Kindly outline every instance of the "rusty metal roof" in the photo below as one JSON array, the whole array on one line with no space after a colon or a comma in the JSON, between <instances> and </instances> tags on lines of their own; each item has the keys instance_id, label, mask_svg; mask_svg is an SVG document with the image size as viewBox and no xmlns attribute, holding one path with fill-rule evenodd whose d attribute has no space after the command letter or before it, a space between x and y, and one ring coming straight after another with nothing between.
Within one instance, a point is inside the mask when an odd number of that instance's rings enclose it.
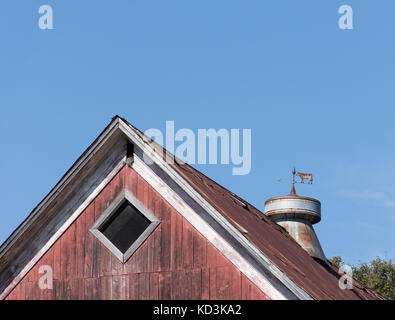
<instances>
[{"instance_id":1,"label":"rusty metal roof","mask_svg":"<svg viewBox=\"0 0 395 320\"><path fill-rule=\"evenodd\" d=\"M357 300L384 299L372 290L355 281L351 290L341 290L338 283L340 277L335 266L331 264L326 265L311 257L288 233L285 229L278 225L256 208L244 200L189 165L177 160L169 165L181 176L207 201L282 271L293 281L315 299L326 300L336 299ZM147 143L165 159L168 152L125 120L121 118ZM163 155L159 152L164 150Z\"/></svg>"},{"instance_id":2,"label":"rusty metal roof","mask_svg":"<svg viewBox=\"0 0 395 320\"><path fill-rule=\"evenodd\" d=\"M360 284L355 280L353 290L341 290L338 285L339 276L336 267L330 264L326 265L314 259L289 235L285 229L273 222L260 211L249 203L228 190L189 165L177 160L171 166L185 180L232 225L290 279L315 299L383 299L380 295ZM31 232L36 227L34 219L37 215L42 214L40 207L44 203L52 201L52 194L61 186L68 181L69 176L86 153L99 143L98 137L65 175L54 188L28 217L0 247L0 267L10 264L29 241L30 239L22 236L24 232ZM163 149L148 137L121 117L117 116L113 119L121 119L162 157L166 160L166 154L161 153ZM2 274L3 279L11 278L12 272L22 271L18 269L11 272L10 270ZM111 123L100 136L110 128ZM28 253L33 255L34 251Z\"/></svg>"}]
</instances>

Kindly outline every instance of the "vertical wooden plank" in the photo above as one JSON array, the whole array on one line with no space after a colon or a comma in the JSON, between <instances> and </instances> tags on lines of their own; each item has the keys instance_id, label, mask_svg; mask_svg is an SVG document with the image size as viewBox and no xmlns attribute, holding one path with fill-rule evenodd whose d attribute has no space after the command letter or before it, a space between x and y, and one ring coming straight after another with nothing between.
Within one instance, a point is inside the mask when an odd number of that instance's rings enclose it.
<instances>
[{"instance_id":1,"label":"vertical wooden plank","mask_svg":"<svg viewBox=\"0 0 395 320\"><path fill-rule=\"evenodd\" d=\"M95 248L94 243L95 240L93 235L88 231L94 223L95 219L95 205L94 200L87 208L84 213L85 217L85 228L86 226L85 235L86 238L85 243L84 266L84 278L89 278L93 277L93 264Z\"/></svg>"},{"instance_id":2,"label":"vertical wooden plank","mask_svg":"<svg viewBox=\"0 0 395 320\"><path fill-rule=\"evenodd\" d=\"M206 266L209 268L216 267L217 265L217 250L212 244L207 241L206 240L207 246L207 250L206 255L207 253L206 262Z\"/></svg>"},{"instance_id":3,"label":"vertical wooden plank","mask_svg":"<svg viewBox=\"0 0 395 320\"><path fill-rule=\"evenodd\" d=\"M54 280L59 280L62 278L61 273L61 241L59 238L54 244L52 248L53 252L53 274Z\"/></svg>"},{"instance_id":4,"label":"vertical wooden plank","mask_svg":"<svg viewBox=\"0 0 395 320\"><path fill-rule=\"evenodd\" d=\"M61 270L60 274L61 280L63 280L67 278L68 273L66 273L67 266L69 257L68 254L69 254L67 242L68 242L69 234L67 229L66 231L60 238L60 264Z\"/></svg>"},{"instance_id":5,"label":"vertical wooden plank","mask_svg":"<svg viewBox=\"0 0 395 320\"><path fill-rule=\"evenodd\" d=\"M208 268L203 268L201 271L202 276L201 285L201 299L204 300L209 300L210 298L210 269Z\"/></svg>"},{"instance_id":6,"label":"vertical wooden plank","mask_svg":"<svg viewBox=\"0 0 395 320\"><path fill-rule=\"evenodd\" d=\"M121 286L121 299L124 300L130 300L130 284L129 279L130 281L130 276L127 274L125 274L121 276L122 285Z\"/></svg>"},{"instance_id":7,"label":"vertical wooden plank","mask_svg":"<svg viewBox=\"0 0 395 320\"><path fill-rule=\"evenodd\" d=\"M86 247L85 249L86 231L86 214L85 210L78 218L75 222L76 226L76 236L75 234L76 240L76 277L80 279L84 277L85 261L85 256L87 256Z\"/></svg>"},{"instance_id":8,"label":"vertical wooden plank","mask_svg":"<svg viewBox=\"0 0 395 320\"><path fill-rule=\"evenodd\" d=\"M27 280L27 285L25 295L26 293L26 299L29 300L36 300L40 299L40 294L38 285L39 275L38 271L39 267L40 266L36 265L31 270L28 275Z\"/></svg>"},{"instance_id":9,"label":"vertical wooden plank","mask_svg":"<svg viewBox=\"0 0 395 320\"><path fill-rule=\"evenodd\" d=\"M145 201L145 181L138 173L137 175L137 191L136 198L145 206L146 206Z\"/></svg>"},{"instance_id":10,"label":"vertical wooden plank","mask_svg":"<svg viewBox=\"0 0 395 320\"><path fill-rule=\"evenodd\" d=\"M77 280L77 284L78 290L76 299L81 300L85 300L85 282L83 278L78 278L80 279L75 279Z\"/></svg>"},{"instance_id":11,"label":"vertical wooden plank","mask_svg":"<svg viewBox=\"0 0 395 320\"><path fill-rule=\"evenodd\" d=\"M34 299L33 282L29 281L27 281L25 285L25 300L32 300Z\"/></svg>"},{"instance_id":12,"label":"vertical wooden plank","mask_svg":"<svg viewBox=\"0 0 395 320\"><path fill-rule=\"evenodd\" d=\"M158 267L158 256L156 256L159 252L155 246L156 246L158 242L157 237L158 239L157 233L159 229L160 231L160 227L157 227L151 235L149 236L148 241L148 272L152 272L157 271ZM152 213L159 219L161 219L157 216L156 211L156 200L157 196L155 192L152 188L148 183L146 183L147 189L146 191L147 195L147 209Z\"/></svg>"},{"instance_id":13,"label":"vertical wooden plank","mask_svg":"<svg viewBox=\"0 0 395 320\"><path fill-rule=\"evenodd\" d=\"M26 287L26 283L23 281L21 281L19 285L19 295L18 300L24 300L25 298Z\"/></svg>"},{"instance_id":14,"label":"vertical wooden plank","mask_svg":"<svg viewBox=\"0 0 395 320\"><path fill-rule=\"evenodd\" d=\"M70 280L69 279L71 286L71 291L70 300L78 300L80 296L80 282L78 278L74 278Z\"/></svg>"},{"instance_id":15,"label":"vertical wooden plank","mask_svg":"<svg viewBox=\"0 0 395 320\"><path fill-rule=\"evenodd\" d=\"M100 277L105 276L111 276L112 274L112 259L113 255L107 247L105 247L102 243L101 245L100 254L101 252L100 259L100 271L99 275Z\"/></svg>"},{"instance_id":16,"label":"vertical wooden plank","mask_svg":"<svg viewBox=\"0 0 395 320\"><path fill-rule=\"evenodd\" d=\"M61 269L63 279L67 280L71 279L75 276L76 270L75 247L76 249L75 242L75 224L72 224L66 231L61 238Z\"/></svg>"},{"instance_id":17,"label":"vertical wooden plank","mask_svg":"<svg viewBox=\"0 0 395 320\"><path fill-rule=\"evenodd\" d=\"M159 274L157 273L150 273L149 276L149 290L150 288L149 299L152 300L158 300L159 298Z\"/></svg>"},{"instance_id":18,"label":"vertical wooden plank","mask_svg":"<svg viewBox=\"0 0 395 320\"><path fill-rule=\"evenodd\" d=\"M84 281L84 298L87 300L93 300L93 290L94 292L93 283L93 278L85 278Z\"/></svg>"},{"instance_id":19,"label":"vertical wooden plank","mask_svg":"<svg viewBox=\"0 0 395 320\"><path fill-rule=\"evenodd\" d=\"M182 270L177 270L179 271L172 271L172 283L171 285L172 295L171 299L174 300L182 300L180 299L190 300L190 279L188 276L186 271Z\"/></svg>"},{"instance_id":20,"label":"vertical wooden plank","mask_svg":"<svg viewBox=\"0 0 395 320\"><path fill-rule=\"evenodd\" d=\"M135 273L137 274L133 274L129 275L129 299L132 300L138 300L140 299L139 286L139 274Z\"/></svg>"},{"instance_id":21,"label":"vertical wooden plank","mask_svg":"<svg viewBox=\"0 0 395 320\"><path fill-rule=\"evenodd\" d=\"M182 218L182 256L183 268L186 269L190 269L193 267L194 253L194 238L193 229L189 222L184 219L186 218Z\"/></svg>"},{"instance_id":22,"label":"vertical wooden plank","mask_svg":"<svg viewBox=\"0 0 395 320\"><path fill-rule=\"evenodd\" d=\"M54 291L53 295L55 300L62 300L63 296L63 284L62 280L54 280Z\"/></svg>"},{"instance_id":23,"label":"vertical wooden plank","mask_svg":"<svg viewBox=\"0 0 395 320\"><path fill-rule=\"evenodd\" d=\"M111 274L114 275L122 275L123 273L124 267L122 263L116 256L112 255L111 256L112 269Z\"/></svg>"},{"instance_id":24,"label":"vertical wooden plank","mask_svg":"<svg viewBox=\"0 0 395 320\"><path fill-rule=\"evenodd\" d=\"M230 268L228 267L217 267L216 270L216 283L217 281L216 295L217 299L222 300L230 299L229 298L229 288L230 284L229 273Z\"/></svg>"},{"instance_id":25,"label":"vertical wooden plank","mask_svg":"<svg viewBox=\"0 0 395 320\"><path fill-rule=\"evenodd\" d=\"M193 237L193 267L196 268L202 268L206 266L207 264L207 240L198 232L194 228Z\"/></svg>"},{"instance_id":26,"label":"vertical wooden plank","mask_svg":"<svg viewBox=\"0 0 395 320\"><path fill-rule=\"evenodd\" d=\"M137 261L138 253L135 251L125 264L123 266L123 273L126 274L130 274L137 273Z\"/></svg>"},{"instance_id":27,"label":"vertical wooden plank","mask_svg":"<svg viewBox=\"0 0 395 320\"><path fill-rule=\"evenodd\" d=\"M241 299L244 300L248 300L250 299L251 291L251 283L249 279L243 274L241 274Z\"/></svg>"},{"instance_id":28,"label":"vertical wooden plank","mask_svg":"<svg viewBox=\"0 0 395 320\"><path fill-rule=\"evenodd\" d=\"M111 254L109 250L103 245L95 239L96 243L100 243L100 245L96 245L96 268L93 275L95 277L107 276L111 275L112 269ZM101 192L95 200L95 222L103 214L110 204L112 200L113 192L111 185L111 181Z\"/></svg>"},{"instance_id":29,"label":"vertical wooden plank","mask_svg":"<svg viewBox=\"0 0 395 320\"><path fill-rule=\"evenodd\" d=\"M170 257L170 270L181 270L182 268L182 217L177 214L172 214L171 219L171 234Z\"/></svg>"},{"instance_id":30,"label":"vertical wooden plank","mask_svg":"<svg viewBox=\"0 0 395 320\"><path fill-rule=\"evenodd\" d=\"M146 240L138 249L135 253L136 257L135 266L136 269L135 270L136 273L142 273L147 272L148 268L148 245Z\"/></svg>"},{"instance_id":31,"label":"vertical wooden plank","mask_svg":"<svg viewBox=\"0 0 395 320\"><path fill-rule=\"evenodd\" d=\"M140 295L139 299L142 300L149 300L150 288L150 280L149 273L140 273L138 278L139 280L139 286L140 290L139 291Z\"/></svg>"},{"instance_id":32,"label":"vertical wooden plank","mask_svg":"<svg viewBox=\"0 0 395 320\"><path fill-rule=\"evenodd\" d=\"M125 188L125 176L126 172L125 170L127 166L124 166L121 170L112 180L109 185L109 192L108 196L110 197L107 206L111 204L116 198ZM108 250L107 251L108 255L107 258L106 270L104 273L107 275L120 276L123 272L124 267L121 261ZM114 299L119 300L121 299L121 295L122 281L120 277L113 278L112 287L113 292L112 294Z\"/></svg>"},{"instance_id":33,"label":"vertical wooden plank","mask_svg":"<svg viewBox=\"0 0 395 320\"><path fill-rule=\"evenodd\" d=\"M37 298L40 300L49 300L49 291L53 291L49 289L43 289L38 286L37 291L38 289Z\"/></svg>"},{"instance_id":34,"label":"vertical wooden plank","mask_svg":"<svg viewBox=\"0 0 395 320\"><path fill-rule=\"evenodd\" d=\"M129 191L136 197L137 197L137 173L131 168L127 166L125 168L125 188Z\"/></svg>"},{"instance_id":35,"label":"vertical wooden plank","mask_svg":"<svg viewBox=\"0 0 395 320\"><path fill-rule=\"evenodd\" d=\"M155 231L146 239L147 245L147 268L146 272L153 272L154 256L154 235Z\"/></svg>"},{"instance_id":36,"label":"vertical wooden plank","mask_svg":"<svg viewBox=\"0 0 395 320\"><path fill-rule=\"evenodd\" d=\"M158 295L159 293L159 299L164 300L170 300L172 297L172 276L170 272L162 272L160 273L159 274L159 290Z\"/></svg>"},{"instance_id":37,"label":"vertical wooden plank","mask_svg":"<svg viewBox=\"0 0 395 320\"><path fill-rule=\"evenodd\" d=\"M170 208L165 204L163 200L160 200L159 206L162 214L162 219L160 227L161 229L161 240L160 248L161 246L159 261L160 266L158 269L161 271L170 271L171 247L171 215Z\"/></svg>"},{"instance_id":38,"label":"vertical wooden plank","mask_svg":"<svg viewBox=\"0 0 395 320\"><path fill-rule=\"evenodd\" d=\"M93 278L93 286L92 299L95 300L101 300L102 298L102 290L100 278Z\"/></svg>"},{"instance_id":39,"label":"vertical wooden plank","mask_svg":"<svg viewBox=\"0 0 395 320\"><path fill-rule=\"evenodd\" d=\"M151 249L152 253L152 271L155 272L161 271L161 257L162 249L161 245L162 231L162 225L160 224L156 229L153 234L152 247Z\"/></svg>"},{"instance_id":40,"label":"vertical wooden plank","mask_svg":"<svg viewBox=\"0 0 395 320\"><path fill-rule=\"evenodd\" d=\"M99 289L100 293L100 299L103 300L111 300L112 298L112 276L102 276L99 278L100 282L99 286L100 285Z\"/></svg>"},{"instance_id":41,"label":"vertical wooden plank","mask_svg":"<svg viewBox=\"0 0 395 320\"><path fill-rule=\"evenodd\" d=\"M201 300L202 298L202 270L200 269L193 269L191 272L191 300Z\"/></svg>"},{"instance_id":42,"label":"vertical wooden plank","mask_svg":"<svg viewBox=\"0 0 395 320\"><path fill-rule=\"evenodd\" d=\"M216 275L217 277L216 267L209 269L209 297L210 300L214 300L218 299L217 296L217 282Z\"/></svg>"},{"instance_id":43,"label":"vertical wooden plank","mask_svg":"<svg viewBox=\"0 0 395 320\"><path fill-rule=\"evenodd\" d=\"M149 207L151 203L149 196L149 186L146 180L140 176L139 178L139 182L140 182L143 188L143 199L142 204L143 204L145 208L149 209Z\"/></svg>"},{"instance_id":44,"label":"vertical wooden plank","mask_svg":"<svg viewBox=\"0 0 395 320\"><path fill-rule=\"evenodd\" d=\"M136 270L134 270L138 273L143 273L148 271L148 242L147 240L136 250L138 251L134 253L137 254L136 266ZM139 202L140 201L145 207L146 205L145 203L144 205L145 190L144 186L145 182L138 174L136 174L137 180L137 194L136 196Z\"/></svg>"},{"instance_id":45,"label":"vertical wooden plank","mask_svg":"<svg viewBox=\"0 0 395 320\"><path fill-rule=\"evenodd\" d=\"M233 267L229 269L229 276L230 280L229 293L229 299L234 300L240 300L241 298L241 273L237 268Z\"/></svg>"},{"instance_id":46,"label":"vertical wooden plank","mask_svg":"<svg viewBox=\"0 0 395 320\"><path fill-rule=\"evenodd\" d=\"M111 188L113 192L112 197L114 199L124 190L125 182L125 166L124 166L119 173L115 176L111 182Z\"/></svg>"},{"instance_id":47,"label":"vertical wooden plank","mask_svg":"<svg viewBox=\"0 0 395 320\"><path fill-rule=\"evenodd\" d=\"M122 298L122 276L120 275L113 275L112 278L112 286L111 299L114 300L121 300Z\"/></svg>"},{"instance_id":48,"label":"vertical wooden plank","mask_svg":"<svg viewBox=\"0 0 395 320\"><path fill-rule=\"evenodd\" d=\"M102 274L102 245L100 241L94 237L93 238L92 268L92 276L93 278L97 278L101 276ZM105 210L105 204L104 195L106 191L105 192L105 188L97 197L94 202L94 221L95 221L102 215Z\"/></svg>"},{"instance_id":49,"label":"vertical wooden plank","mask_svg":"<svg viewBox=\"0 0 395 320\"><path fill-rule=\"evenodd\" d=\"M160 195L149 185L148 185L149 205L148 209L160 220L162 220L162 214L160 208Z\"/></svg>"},{"instance_id":50,"label":"vertical wooden plank","mask_svg":"<svg viewBox=\"0 0 395 320\"><path fill-rule=\"evenodd\" d=\"M190 269L188 270L183 270L181 273L181 278L180 285L182 288L181 295L181 299L190 300L191 300L192 294L192 270Z\"/></svg>"},{"instance_id":51,"label":"vertical wooden plank","mask_svg":"<svg viewBox=\"0 0 395 320\"><path fill-rule=\"evenodd\" d=\"M73 291L72 284L72 279L68 278L63 281L63 290L62 299L65 300L71 300L72 296L72 289Z\"/></svg>"}]
</instances>

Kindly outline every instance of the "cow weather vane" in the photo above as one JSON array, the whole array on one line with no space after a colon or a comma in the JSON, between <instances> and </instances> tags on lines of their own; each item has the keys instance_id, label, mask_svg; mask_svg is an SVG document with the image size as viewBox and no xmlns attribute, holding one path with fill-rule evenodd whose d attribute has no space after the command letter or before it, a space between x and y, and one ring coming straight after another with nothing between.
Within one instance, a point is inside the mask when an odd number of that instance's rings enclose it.
<instances>
[{"instance_id":1,"label":"cow weather vane","mask_svg":"<svg viewBox=\"0 0 395 320\"><path fill-rule=\"evenodd\" d=\"M303 184L313 184L313 175L310 173L306 173L298 172L297 173L295 168L293 168L292 173L292 184L298 183ZM278 178L280 179L277 179L278 182L281 182L285 179ZM300 180L296 179L296 177L299 177ZM287 180L289 181L288 178Z\"/></svg>"}]
</instances>

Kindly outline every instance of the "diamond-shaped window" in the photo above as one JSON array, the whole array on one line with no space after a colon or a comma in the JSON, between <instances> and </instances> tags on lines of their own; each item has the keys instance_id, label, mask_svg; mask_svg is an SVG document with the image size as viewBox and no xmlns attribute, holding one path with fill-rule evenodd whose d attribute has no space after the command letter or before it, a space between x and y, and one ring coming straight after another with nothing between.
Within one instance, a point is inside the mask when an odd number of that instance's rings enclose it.
<instances>
[{"instance_id":1,"label":"diamond-shaped window","mask_svg":"<svg viewBox=\"0 0 395 320\"><path fill-rule=\"evenodd\" d=\"M94 224L90 230L108 249L124 263L125 263L129 258L148 237L154 230L160 221L147 209L129 192L126 190L116 198Z\"/></svg>"}]
</instances>

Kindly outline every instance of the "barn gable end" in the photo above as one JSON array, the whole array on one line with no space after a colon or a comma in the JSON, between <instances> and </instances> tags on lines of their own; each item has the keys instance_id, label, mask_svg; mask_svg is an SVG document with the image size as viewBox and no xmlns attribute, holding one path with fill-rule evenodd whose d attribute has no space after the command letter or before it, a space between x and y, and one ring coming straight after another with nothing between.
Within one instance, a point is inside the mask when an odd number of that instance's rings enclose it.
<instances>
[{"instance_id":1,"label":"barn gable end","mask_svg":"<svg viewBox=\"0 0 395 320\"><path fill-rule=\"evenodd\" d=\"M317 262L281 228L253 206L193 168L175 159L174 163L166 160L170 154L122 118L116 116L58 183L26 219L0 247L0 300L5 299L378 299L378 295L355 281L353 290L339 290L337 270ZM151 223L140 221L141 236L134 243L132 237L125 243L117 238L118 233L109 234L120 246L118 251L101 236L103 225L112 219L112 207L117 213L124 212L113 204L118 195L125 194L130 193L127 197ZM54 290L43 290L38 288L43 265L53 271ZM136 211L129 207L129 214Z\"/></svg>"},{"instance_id":2,"label":"barn gable end","mask_svg":"<svg viewBox=\"0 0 395 320\"><path fill-rule=\"evenodd\" d=\"M103 190L57 240L9 294L6 299L267 299L268 297L259 289L162 197L133 169L125 165ZM89 230L94 223L118 195L126 189L160 220L160 224L124 264L103 245ZM40 266L50 266L53 271L54 285L52 290L39 288Z\"/></svg>"},{"instance_id":3,"label":"barn gable end","mask_svg":"<svg viewBox=\"0 0 395 320\"><path fill-rule=\"evenodd\" d=\"M57 256L53 252L60 251L67 262L63 269L55 268L55 280L59 279L59 270L65 270L65 278L69 279L68 272L73 275L74 269L68 270L68 263L72 265L67 256L75 257L78 249L73 249L73 237L83 227L73 223L82 215L87 215L93 204L96 215L98 206L109 206L108 202L104 205L97 201L98 195L109 191L107 185L119 177L119 173L132 168L148 182L150 186L181 215L186 224L203 236L208 244L202 245L218 250L240 273L241 284L256 288L266 297L272 299L290 299L309 297L306 293L291 281L254 247L244 237L233 225L219 214L175 172L147 142L147 137L141 136L135 131L121 118L115 117L107 127L71 168L54 188L0 248L0 299L11 297L23 287L33 282L29 275L43 260L50 259L59 264L59 259L53 259L50 255ZM92 276L98 274L95 268L99 268L98 263L92 265L91 279L98 279ZM143 243L148 243L160 231L156 231ZM68 237L72 237L66 246L60 246ZM123 188L118 185L113 192L118 193ZM142 161L148 155L152 163ZM175 254L171 261L177 261L179 253ZM179 232L179 228L173 226L171 232L175 231ZM158 230L162 230L162 221ZM147 245L143 244L139 252ZM75 279L87 279L80 276ZM82 247L79 242L76 248ZM36 278L38 272L33 272ZM222 282L220 274L218 281ZM77 236L78 241L83 241ZM97 253L93 250L92 255Z\"/></svg>"}]
</instances>

